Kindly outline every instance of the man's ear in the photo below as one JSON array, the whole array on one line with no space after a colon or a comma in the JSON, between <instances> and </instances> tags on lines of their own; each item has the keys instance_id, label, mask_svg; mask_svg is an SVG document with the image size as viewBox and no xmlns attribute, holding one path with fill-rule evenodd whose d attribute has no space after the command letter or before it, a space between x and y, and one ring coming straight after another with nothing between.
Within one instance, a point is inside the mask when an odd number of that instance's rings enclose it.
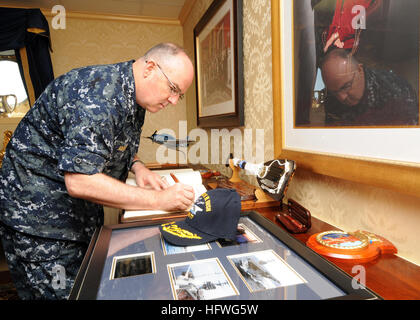
<instances>
[{"instance_id":1,"label":"man's ear","mask_svg":"<svg viewBox=\"0 0 420 320\"><path fill-rule=\"evenodd\" d=\"M149 61L145 64L145 66L143 72L143 78L145 79L149 77L152 73L154 66L153 62Z\"/></svg>"}]
</instances>

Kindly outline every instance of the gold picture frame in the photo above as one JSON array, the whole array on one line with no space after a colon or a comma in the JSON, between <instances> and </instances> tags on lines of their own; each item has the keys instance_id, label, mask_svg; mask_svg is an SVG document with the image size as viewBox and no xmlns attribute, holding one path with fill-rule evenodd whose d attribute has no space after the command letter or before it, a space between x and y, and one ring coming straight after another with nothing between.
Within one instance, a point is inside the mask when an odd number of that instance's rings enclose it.
<instances>
[{"instance_id":1,"label":"gold picture frame","mask_svg":"<svg viewBox=\"0 0 420 320\"><path fill-rule=\"evenodd\" d=\"M370 185L395 191L415 196L420 196L420 164L418 162L408 162L391 160L379 160L367 157L343 155L338 153L328 153L316 152L309 150L298 150L286 146L284 129L285 125L283 96L282 67L282 63L283 55L287 54L281 44L282 28L280 0L271 0L272 18L272 52L273 74L273 101L274 135L274 154L275 158L286 158L296 160L298 168L311 171L318 174L330 176L337 178Z\"/></svg>"}]
</instances>

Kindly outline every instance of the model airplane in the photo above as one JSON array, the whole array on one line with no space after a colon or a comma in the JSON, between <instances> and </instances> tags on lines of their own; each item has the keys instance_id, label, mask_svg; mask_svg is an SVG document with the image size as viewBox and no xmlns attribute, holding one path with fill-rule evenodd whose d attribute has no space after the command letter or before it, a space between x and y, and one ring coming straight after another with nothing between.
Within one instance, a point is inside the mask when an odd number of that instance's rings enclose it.
<instances>
[{"instance_id":1,"label":"model airplane","mask_svg":"<svg viewBox=\"0 0 420 320\"><path fill-rule=\"evenodd\" d=\"M184 139L177 139L175 138L171 135L165 133L161 134L157 134L157 130L149 137L144 137L151 140L152 142L163 145L170 149L175 149L173 150L181 151L180 148L184 148L188 147L196 142L197 141L191 140L190 140L188 136Z\"/></svg>"}]
</instances>

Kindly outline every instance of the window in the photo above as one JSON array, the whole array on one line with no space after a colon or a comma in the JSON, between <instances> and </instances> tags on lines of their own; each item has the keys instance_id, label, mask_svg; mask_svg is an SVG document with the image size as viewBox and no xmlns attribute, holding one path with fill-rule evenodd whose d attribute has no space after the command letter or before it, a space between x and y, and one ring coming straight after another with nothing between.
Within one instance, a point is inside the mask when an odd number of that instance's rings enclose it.
<instances>
[{"instance_id":1,"label":"window","mask_svg":"<svg viewBox=\"0 0 420 320\"><path fill-rule=\"evenodd\" d=\"M27 95L20 73L14 50L10 50L6 51L0 52L0 117L13 117L20 118L24 116L30 107Z\"/></svg>"}]
</instances>

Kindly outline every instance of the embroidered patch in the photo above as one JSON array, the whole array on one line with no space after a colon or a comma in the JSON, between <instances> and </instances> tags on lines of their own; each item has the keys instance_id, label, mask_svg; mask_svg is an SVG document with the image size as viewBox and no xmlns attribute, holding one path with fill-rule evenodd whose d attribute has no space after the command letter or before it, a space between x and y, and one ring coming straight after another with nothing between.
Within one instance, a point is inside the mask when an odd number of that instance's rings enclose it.
<instances>
[{"instance_id":1,"label":"embroidered patch","mask_svg":"<svg viewBox=\"0 0 420 320\"><path fill-rule=\"evenodd\" d=\"M190 232L186 230L182 229L173 222L165 224L162 225L162 230L176 236L181 238L196 239L202 239L202 237L201 237L196 234Z\"/></svg>"}]
</instances>

